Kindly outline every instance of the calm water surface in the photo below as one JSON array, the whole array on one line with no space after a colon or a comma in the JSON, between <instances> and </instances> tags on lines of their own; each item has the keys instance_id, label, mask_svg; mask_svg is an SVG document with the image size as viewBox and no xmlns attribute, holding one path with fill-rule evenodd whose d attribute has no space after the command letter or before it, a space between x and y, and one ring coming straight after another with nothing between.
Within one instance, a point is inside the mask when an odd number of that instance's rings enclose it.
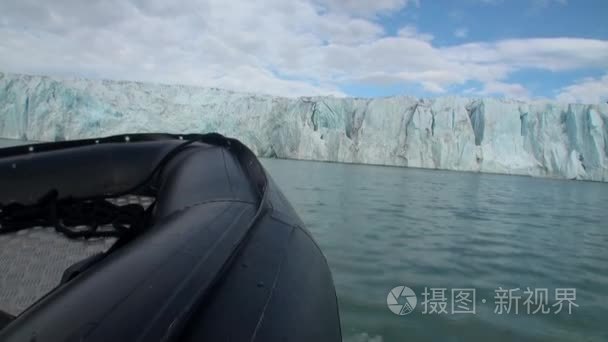
<instances>
[{"instance_id":1,"label":"calm water surface","mask_svg":"<svg viewBox=\"0 0 608 342\"><path fill-rule=\"evenodd\" d=\"M608 341L608 205L608 184L567 181L496 175L298 161L264 159L262 161L306 223L327 257L336 285L341 314L343 335L346 341L518 341ZM495 288L549 289L549 305L554 303L554 288L575 288L577 296L572 314L563 313L528 314L522 303L526 296L520 292L519 313L495 314ZM386 301L389 290L401 284L412 288L418 296L418 306L409 315L399 316L388 310ZM454 288L476 288L476 314L451 314L449 291ZM421 294L425 288L447 288L448 314L423 314ZM0 146L12 145L17 142L0 140Z\"/></svg>"},{"instance_id":2,"label":"calm water surface","mask_svg":"<svg viewBox=\"0 0 608 342\"><path fill-rule=\"evenodd\" d=\"M372 166L264 159L263 163L302 217L326 255L334 276L340 305L343 334L346 341L538 341L608 341L608 184L482 174ZM523 301L528 297L521 292L527 287L531 289L549 289L549 306L555 303L554 288L576 288L576 305L569 316L565 305L561 314L554 314L558 307L552 307L549 314L527 314ZM386 301L388 292L397 285L409 286L418 296L418 306L408 315L398 316L388 310ZM421 295L425 287L446 288L448 314L422 314ZM476 288L476 314L451 314L451 288ZM520 289L519 312L495 314L495 288Z\"/></svg>"}]
</instances>

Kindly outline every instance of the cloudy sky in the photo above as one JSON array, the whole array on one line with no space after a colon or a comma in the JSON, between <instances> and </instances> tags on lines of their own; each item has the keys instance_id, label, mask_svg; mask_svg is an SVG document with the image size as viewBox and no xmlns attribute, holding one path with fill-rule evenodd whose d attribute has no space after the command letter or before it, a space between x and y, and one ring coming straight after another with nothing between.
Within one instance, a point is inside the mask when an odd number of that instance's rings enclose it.
<instances>
[{"instance_id":1,"label":"cloudy sky","mask_svg":"<svg viewBox=\"0 0 608 342\"><path fill-rule=\"evenodd\" d=\"M404 94L429 97L454 94L468 96L500 96L525 99L549 98L567 102L593 103L608 100L608 1L602 0L212 0L169 1L165 0L0 0L0 71L60 76L132 80L207 86L288 96L325 94L330 95L371 97Z\"/></svg>"}]
</instances>

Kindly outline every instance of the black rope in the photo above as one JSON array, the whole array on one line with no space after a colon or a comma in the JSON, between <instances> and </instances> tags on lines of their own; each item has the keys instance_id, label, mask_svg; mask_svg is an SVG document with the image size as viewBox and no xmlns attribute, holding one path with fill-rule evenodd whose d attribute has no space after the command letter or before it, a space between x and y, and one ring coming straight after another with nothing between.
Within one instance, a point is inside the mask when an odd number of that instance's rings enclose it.
<instances>
[{"instance_id":1,"label":"black rope","mask_svg":"<svg viewBox=\"0 0 608 342\"><path fill-rule=\"evenodd\" d=\"M58 232L71 239L105 237L116 237L121 238L121 245L139 233L149 221L154 204L147 210L140 204L117 205L106 200L134 193L153 182L155 178L159 176L169 161L190 145L203 139L192 139L179 144L167 153L157 164L150 174L139 183L128 189L119 193L107 194L85 198L70 198L60 199L57 190L51 190L43 196L34 204L26 205L20 203L0 204L0 235L40 226L45 227L52 226ZM111 225L112 229L99 230L100 226ZM82 229L77 229L78 225L87 227Z\"/></svg>"},{"instance_id":2,"label":"black rope","mask_svg":"<svg viewBox=\"0 0 608 342\"><path fill-rule=\"evenodd\" d=\"M1 207L0 218L0 234L13 233L22 230L40 226L45 227L52 226L58 232L71 239L103 237L121 237L129 230L138 226L139 222L145 219L144 213L146 212L143 206L139 204L116 205L105 199L76 200L71 198L59 199L57 190L51 190L33 205L26 205L14 203ZM107 226L104 230L99 230L100 226Z\"/></svg>"}]
</instances>

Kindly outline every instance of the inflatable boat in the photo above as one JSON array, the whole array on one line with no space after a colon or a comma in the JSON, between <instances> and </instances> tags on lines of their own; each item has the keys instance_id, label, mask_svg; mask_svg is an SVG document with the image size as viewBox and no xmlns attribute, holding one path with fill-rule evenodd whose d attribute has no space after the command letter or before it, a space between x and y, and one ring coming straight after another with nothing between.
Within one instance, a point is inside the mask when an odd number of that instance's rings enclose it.
<instances>
[{"instance_id":1,"label":"inflatable boat","mask_svg":"<svg viewBox=\"0 0 608 342\"><path fill-rule=\"evenodd\" d=\"M342 341L334 283L325 258L294 210L252 152L239 141L216 134L192 135L132 134L93 139L34 144L0 149L0 234L11 234L35 227L48 227L67 239L114 238L115 242L104 252L83 260L65 270L59 285L16 317L0 313L0 341ZM127 195L153 198L150 205L121 204L116 200Z\"/></svg>"}]
</instances>

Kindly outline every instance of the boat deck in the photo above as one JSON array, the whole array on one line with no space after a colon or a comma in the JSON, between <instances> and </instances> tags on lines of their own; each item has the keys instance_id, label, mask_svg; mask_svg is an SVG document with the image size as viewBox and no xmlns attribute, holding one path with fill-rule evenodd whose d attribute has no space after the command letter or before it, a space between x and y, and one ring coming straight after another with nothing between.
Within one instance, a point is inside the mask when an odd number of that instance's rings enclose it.
<instances>
[{"instance_id":1,"label":"boat deck","mask_svg":"<svg viewBox=\"0 0 608 342\"><path fill-rule=\"evenodd\" d=\"M115 238L75 239L69 239L57 232L51 227L37 227L8 234L0 234L0 310L13 315L18 315L58 285L66 268L83 259L109 249L115 241ZM152 198L128 196L115 201L120 205L131 203L138 203L146 207L152 203ZM104 226L98 229L103 230Z\"/></svg>"},{"instance_id":2,"label":"boat deck","mask_svg":"<svg viewBox=\"0 0 608 342\"><path fill-rule=\"evenodd\" d=\"M106 250L110 247L114 239L71 240L64 237L52 228L44 228L40 227L0 236L0 310L13 315L19 314L59 284L64 270L73 264L85 258Z\"/></svg>"}]
</instances>

